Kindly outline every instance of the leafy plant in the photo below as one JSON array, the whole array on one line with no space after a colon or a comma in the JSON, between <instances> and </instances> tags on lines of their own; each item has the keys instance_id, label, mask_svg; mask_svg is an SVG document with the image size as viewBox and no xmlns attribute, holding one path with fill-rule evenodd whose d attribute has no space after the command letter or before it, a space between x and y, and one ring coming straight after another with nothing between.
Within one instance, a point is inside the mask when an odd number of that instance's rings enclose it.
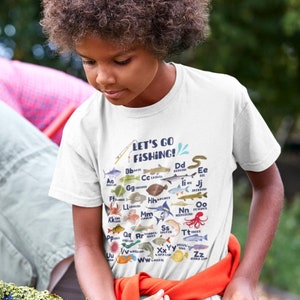
<instances>
[{"instance_id":1,"label":"leafy plant","mask_svg":"<svg viewBox=\"0 0 300 300\"><path fill-rule=\"evenodd\" d=\"M39 291L31 287L23 286L16 286L15 284L11 283L6 283L2 281L0 281L0 299L3 300L62 300L62 298L54 294L52 294L48 291L47 290L43 291Z\"/></svg>"}]
</instances>

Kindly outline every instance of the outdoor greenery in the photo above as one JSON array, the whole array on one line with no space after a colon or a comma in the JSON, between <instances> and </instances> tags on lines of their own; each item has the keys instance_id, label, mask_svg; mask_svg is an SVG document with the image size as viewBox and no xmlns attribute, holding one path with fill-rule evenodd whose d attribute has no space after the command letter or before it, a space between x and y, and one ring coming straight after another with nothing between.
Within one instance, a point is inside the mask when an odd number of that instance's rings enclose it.
<instances>
[{"instance_id":1,"label":"outdoor greenery","mask_svg":"<svg viewBox=\"0 0 300 300\"><path fill-rule=\"evenodd\" d=\"M278 129L283 117L288 116L299 119L300 105L300 0L216 0L212 2L211 19L211 33L206 43L199 46L195 51L188 51L174 59L186 64L207 70L230 74L238 78L248 89L252 99L274 132ZM56 56L54 47L46 41L39 24L41 13L40 1L32 0L1 0L0 7L0 56L58 68L76 76L84 77L80 61L75 55ZM300 196L284 208L279 229L264 268L261 279L265 283L289 291L300 294L300 266L298 256L300 252ZM241 183L235 187L236 198L235 203L235 216L233 230L243 245L247 226L247 215L250 202L246 192L246 186Z\"/></svg>"},{"instance_id":2,"label":"outdoor greenery","mask_svg":"<svg viewBox=\"0 0 300 300\"><path fill-rule=\"evenodd\" d=\"M0 57L5 57L33 63L41 65L50 66L67 72L76 76L84 77L81 65L79 58L72 55L58 56L56 54L54 46L48 43L43 33L39 23L41 16L41 2L36 0L1 0L0 5Z\"/></svg>"},{"instance_id":3,"label":"outdoor greenery","mask_svg":"<svg viewBox=\"0 0 300 300\"><path fill-rule=\"evenodd\" d=\"M300 266L299 262L300 244L300 226L299 222L300 218L300 197L293 202L291 206L284 209L278 231L269 255L266 260L265 267L262 274L262 280L266 283L295 293L296 294L300 295Z\"/></svg>"},{"instance_id":4,"label":"outdoor greenery","mask_svg":"<svg viewBox=\"0 0 300 300\"><path fill-rule=\"evenodd\" d=\"M284 206L279 226L271 248L266 260L261 276L261 282L267 285L299 295L300 295L300 266L299 262L300 244L300 195L295 197L295 199ZM238 238L243 249L246 239L247 225L248 219L247 219L250 203L248 184L242 181L235 185L234 194L235 199L233 227L232 231Z\"/></svg>"},{"instance_id":5,"label":"outdoor greenery","mask_svg":"<svg viewBox=\"0 0 300 300\"><path fill-rule=\"evenodd\" d=\"M252 99L272 129L277 130L283 117L287 115L297 118L300 110L300 0L233 0L229 1L219 0L212 0L211 19L211 34L207 42L200 46L195 50L183 54L179 60L190 65L208 70L227 73L237 77L248 89ZM42 32L39 22L41 15L41 8L40 1L34 0L1 0L0 7L0 56L5 56L16 59L54 67L75 75L84 77L79 59L75 55L55 56L54 46L48 44Z\"/></svg>"},{"instance_id":6,"label":"outdoor greenery","mask_svg":"<svg viewBox=\"0 0 300 300\"><path fill-rule=\"evenodd\" d=\"M54 294L50 294L48 291L39 291L33 288L24 286L16 286L15 284L11 283L6 283L2 281L0 281L0 299L3 300L62 300L62 298Z\"/></svg>"},{"instance_id":7,"label":"outdoor greenery","mask_svg":"<svg viewBox=\"0 0 300 300\"><path fill-rule=\"evenodd\" d=\"M290 115L296 117L300 110L300 11L299 6L300 0L268 0L264 1L258 0L234 0L230 1L216 0L213 4L213 8L211 16L211 38L197 50L196 55L192 62L195 66L209 70L230 74L236 77L247 87L252 99L266 120L273 130L277 129L283 116Z\"/></svg>"}]
</instances>

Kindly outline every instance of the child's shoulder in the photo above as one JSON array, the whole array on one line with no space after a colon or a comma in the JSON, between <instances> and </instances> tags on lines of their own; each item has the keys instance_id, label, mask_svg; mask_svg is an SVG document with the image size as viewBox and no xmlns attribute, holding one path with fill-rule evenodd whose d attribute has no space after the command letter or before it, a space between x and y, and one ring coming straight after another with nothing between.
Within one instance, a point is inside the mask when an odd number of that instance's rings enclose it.
<instances>
[{"instance_id":1,"label":"child's shoulder","mask_svg":"<svg viewBox=\"0 0 300 300\"><path fill-rule=\"evenodd\" d=\"M246 88L234 77L228 74L214 72L203 70L188 66L180 65L175 66L181 75L182 73L182 77L186 84L190 86L194 85L195 86L203 91L204 90L208 92L210 91L214 93L214 94L219 93L223 95L233 96L238 94L239 95L246 93Z\"/></svg>"},{"instance_id":2,"label":"child's shoulder","mask_svg":"<svg viewBox=\"0 0 300 300\"><path fill-rule=\"evenodd\" d=\"M185 76L190 76L190 78L194 78L205 83L215 85L230 85L241 86L240 82L233 76L228 74L209 71L200 69L193 67L183 65L179 65L183 70L185 74Z\"/></svg>"},{"instance_id":3,"label":"child's shoulder","mask_svg":"<svg viewBox=\"0 0 300 300\"><path fill-rule=\"evenodd\" d=\"M66 123L64 131L68 131L69 130L73 131L76 127L84 127L88 124L94 123L93 122L94 118L98 118L99 107L101 104L101 98L102 94L100 92L96 91L93 94L78 106Z\"/></svg>"}]
</instances>

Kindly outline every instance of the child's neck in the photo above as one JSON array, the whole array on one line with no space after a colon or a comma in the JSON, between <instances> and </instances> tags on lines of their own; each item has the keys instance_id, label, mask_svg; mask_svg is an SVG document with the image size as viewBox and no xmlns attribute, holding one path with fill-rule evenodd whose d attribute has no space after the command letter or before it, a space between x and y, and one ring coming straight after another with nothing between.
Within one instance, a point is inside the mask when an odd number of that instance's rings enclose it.
<instances>
[{"instance_id":1,"label":"child's neck","mask_svg":"<svg viewBox=\"0 0 300 300\"><path fill-rule=\"evenodd\" d=\"M175 66L169 63L162 61L159 65L156 76L145 91L139 96L139 100L134 103L139 103L141 104L134 107L145 107L153 104L160 101L162 99L167 95L173 86L175 82L176 78L176 71Z\"/></svg>"}]
</instances>

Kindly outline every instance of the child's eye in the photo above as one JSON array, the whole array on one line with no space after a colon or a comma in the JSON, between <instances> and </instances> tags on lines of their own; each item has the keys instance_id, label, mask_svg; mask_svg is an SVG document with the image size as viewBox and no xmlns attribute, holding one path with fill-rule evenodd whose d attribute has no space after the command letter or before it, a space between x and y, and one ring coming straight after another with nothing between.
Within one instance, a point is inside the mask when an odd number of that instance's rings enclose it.
<instances>
[{"instance_id":1,"label":"child's eye","mask_svg":"<svg viewBox=\"0 0 300 300\"><path fill-rule=\"evenodd\" d=\"M87 65L93 65L96 63L94 61L90 60L86 60L82 59L82 64Z\"/></svg>"},{"instance_id":2,"label":"child's eye","mask_svg":"<svg viewBox=\"0 0 300 300\"><path fill-rule=\"evenodd\" d=\"M115 63L119 65L125 65L129 63L130 63L131 59L132 58L128 58L128 59L117 61L116 59Z\"/></svg>"}]
</instances>

